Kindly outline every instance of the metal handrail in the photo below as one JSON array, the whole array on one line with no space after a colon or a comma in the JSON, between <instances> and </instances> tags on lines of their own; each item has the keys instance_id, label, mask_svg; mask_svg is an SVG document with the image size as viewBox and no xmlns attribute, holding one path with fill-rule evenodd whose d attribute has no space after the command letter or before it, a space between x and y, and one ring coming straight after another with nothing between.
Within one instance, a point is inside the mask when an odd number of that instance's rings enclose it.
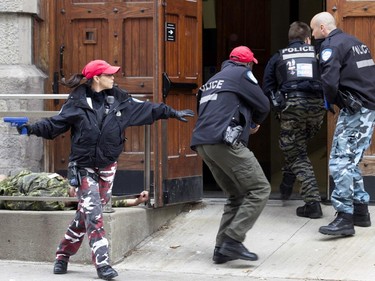
<instances>
[{"instance_id":1,"label":"metal handrail","mask_svg":"<svg viewBox=\"0 0 375 281\"><path fill-rule=\"evenodd\" d=\"M69 96L69 94L0 94L0 99L16 99L14 98L21 99L67 99ZM149 95L143 94L131 94L132 97L139 98L145 98L149 97Z\"/></svg>"},{"instance_id":2,"label":"metal handrail","mask_svg":"<svg viewBox=\"0 0 375 281\"><path fill-rule=\"evenodd\" d=\"M70 94L0 94L0 99L42 99L67 99L69 95Z\"/></svg>"},{"instance_id":3,"label":"metal handrail","mask_svg":"<svg viewBox=\"0 0 375 281\"><path fill-rule=\"evenodd\" d=\"M72 202L78 202L78 199L75 197L68 197L54 196L56 197L48 196L49 197L43 196L4 196L0 195L0 201L49 201ZM136 198L137 197L136 193L131 195L116 196L112 196L112 200L115 201L132 198Z\"/></svg>"},{"instance_id":4,"label":"metal handrail","mask_svg":"<svg viewBox=\"0 0 375 281\"><path fill-rule=\"evenodd\" d=\"M150 191L150 174L151 170L150 166L151 158L151 140L150 125L145 125L145 142L144 181L145 190ZM78 202L77 198L71 197L50 197L36 196L38 197L30 196L0 196L0 200L15 201L50 201L73 202ZM67 99L69 96L69 94L0 94L0 99L6 100L17 99ZM6 116L13 117L26 114L30 117L49 117L58 114L58 111L0 111L0 116ZM125 196L111 196L111 198L104 209L104 212L113 212L112 205L112 200L115 201L128 198L131 198L132 195ZM133 94L130 96L137 98L147 98L149 95L141 94Z\"/></svg>"}]
</instances>

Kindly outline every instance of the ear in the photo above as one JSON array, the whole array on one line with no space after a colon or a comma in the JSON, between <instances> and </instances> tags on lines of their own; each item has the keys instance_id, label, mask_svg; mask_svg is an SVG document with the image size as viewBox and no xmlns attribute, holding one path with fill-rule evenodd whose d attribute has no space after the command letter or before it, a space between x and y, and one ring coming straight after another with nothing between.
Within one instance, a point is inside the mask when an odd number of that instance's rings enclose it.
<instances>
[{"instance_id":1,"label":"ear","mask_svg":"<svg viewBox=\"0 0 375 281\"><path fill-rule=\"evenodd\" d=\"M252 62L250 62L246 64L248 68L250 68L252 70L254 63Z\"/></svg>"}]
</instances>

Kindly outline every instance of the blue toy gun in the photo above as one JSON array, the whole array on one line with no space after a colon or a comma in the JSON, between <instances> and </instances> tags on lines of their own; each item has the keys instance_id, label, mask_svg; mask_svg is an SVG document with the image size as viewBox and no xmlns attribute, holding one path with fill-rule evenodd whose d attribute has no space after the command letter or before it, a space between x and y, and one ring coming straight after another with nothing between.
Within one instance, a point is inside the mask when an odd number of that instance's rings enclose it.
<instances>
[{"instance_id":1,"label":"blue toy gun","mask_svg":"<svg viewBox=\"0 0 375 281\"><path fill-rule=\"evenodd\" d=\"M30 120L26 117L5 117L3 118L4 122L10 123L12 127L17 127L22 125L28 122ZM25 128L23 128L21 134L27 134L27 129Z\"/></svg>"}]
</instances>

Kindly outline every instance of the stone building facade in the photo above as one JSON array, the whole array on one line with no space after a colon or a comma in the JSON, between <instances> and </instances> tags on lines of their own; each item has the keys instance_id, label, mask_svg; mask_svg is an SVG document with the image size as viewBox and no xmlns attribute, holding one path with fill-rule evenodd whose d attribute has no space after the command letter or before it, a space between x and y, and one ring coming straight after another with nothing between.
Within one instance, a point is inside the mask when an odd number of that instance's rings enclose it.
<instances>
[{"instance_id":1,"label":"stone building facade","mask_svg":"<svg viewBox=\"0 0 375 281\"><path fill-rule=\"evenodd\" d=\"M44 93L44 80L47 76L33 64L33 17L38 14L38 0L2 0L0 3L0 95L8 95L19 94L27 96L29 94L40 94ZM30 137L18 134L16 128L12 127L1 120L0 125L0 174L4 174L8 175L13 174L23 169L29 169L36 172L43 170L43 140L34 136ZM31 99L10 99L7 97L0 97L0 105L1 119L9 112L19 112L19 116L27 116L28 111L37 110L43 110L43 100ZM33 121L32 117L29 121Z\"/></svg>"}]
</instances>

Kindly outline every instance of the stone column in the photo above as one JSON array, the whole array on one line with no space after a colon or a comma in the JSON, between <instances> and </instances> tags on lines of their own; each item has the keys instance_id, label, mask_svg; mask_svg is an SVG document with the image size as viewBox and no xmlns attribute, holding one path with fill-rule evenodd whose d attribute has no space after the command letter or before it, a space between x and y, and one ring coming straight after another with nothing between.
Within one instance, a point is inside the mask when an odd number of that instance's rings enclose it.
<instances>
[{"instance_id":1,"label":"stone column","mask_svg":"<svg viewBox=\"0 0 375 281\"><path fill-rule=\"evenodd\" d=\"M38 13L38 0L1 0L0 5L0 94L20 94L24 95L33 94L40 94L44 93L44 87L43 85L46 75L32 64L33 44L33 16ZM28 169L36 172L41 171L43 164L43 140L34 136L19 135L16 129L3 122L3 117L1 117L0 124L0 174L12 175L21 170ZM27 117L27 112L34 110L43 110L43 100L11 99L9 100L0 98L0 111L21 111L19 115ZM29 118L31 122L35 120Z\"/></svg>"}]
</instances>

